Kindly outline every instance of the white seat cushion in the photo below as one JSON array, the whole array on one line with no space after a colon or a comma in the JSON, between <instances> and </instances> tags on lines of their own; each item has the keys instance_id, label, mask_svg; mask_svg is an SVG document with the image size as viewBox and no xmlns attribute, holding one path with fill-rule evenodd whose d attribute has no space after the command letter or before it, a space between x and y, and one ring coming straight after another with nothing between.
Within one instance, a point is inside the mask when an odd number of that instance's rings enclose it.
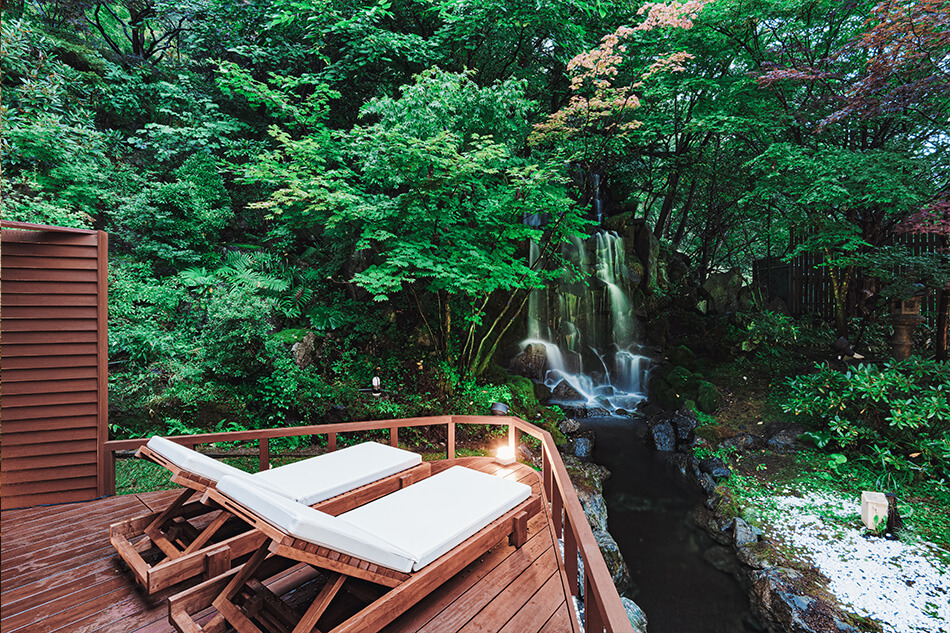
<instances>
[{"instance_id":1,"label":"white seat cushion","mask_svg":"<svg viewBox=\"0 0 950 633\"><path fill-rule=\"evenodd\" d=\"M375 442L366 442L354 446L306 459L252 475L253 479L264 484L286 496L307 505L311 505L415 466L422 462L421 456L415 453Z\"/></svg>"},{"instance_id":2,"label":"white seat cushion","mask_svg":"<svg viewBox=\"0 0 950 633\"><path fill-rule=\"evenodd\" d=\"M287 534L369 562L400 571L407 572L411 570L414 560L409 554L376 536L339 519L287 498L273 494L245 479L227 476L218 481L217 490L235 500Z\"/></svg>"},{"instance_id":3,"label":"white seat cushion","mask_svg":"<svg viewBox=\"0 0 950 633\"><path fill-rule=\"evenodd\" d=\"M354 527L369 533L410 554L414 560L413 570L419 570L437 559L530 496L530 486L459 466L456 466L382 498L343 514L338 517Z\"/></svg>"}]
</instances>

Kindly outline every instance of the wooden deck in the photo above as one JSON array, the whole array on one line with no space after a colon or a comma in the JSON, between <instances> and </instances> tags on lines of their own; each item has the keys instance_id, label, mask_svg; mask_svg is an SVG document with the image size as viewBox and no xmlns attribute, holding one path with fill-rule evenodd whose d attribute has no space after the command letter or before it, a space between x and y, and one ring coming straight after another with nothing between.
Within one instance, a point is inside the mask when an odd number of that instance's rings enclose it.
<instances>
[{"instance_id":1,"label":"wooden deck","mask_svg":"<svg viewBox=\"0 0 950 633\"><path fill-rule=\"evenodd\" d=\"M106 498L89 502L3 511L0 517L0 629L5 633L87 632L102 631L158 633L174 631L168 621L165 599L188 585L148 597L138 588L109 541L109 524L161 508L177 494L177 490ZM551 520L544 511L529 523L528 542L518 551L503 541L384 629L388 633L508 632L517 633L575 631L575 626L566 577L555 548ZM433 473L457 463L528 483L538 492L541 483L537 472L520 464L502 467L489 458L466 458L433 462Z\"/></svg>"}]
</instances>

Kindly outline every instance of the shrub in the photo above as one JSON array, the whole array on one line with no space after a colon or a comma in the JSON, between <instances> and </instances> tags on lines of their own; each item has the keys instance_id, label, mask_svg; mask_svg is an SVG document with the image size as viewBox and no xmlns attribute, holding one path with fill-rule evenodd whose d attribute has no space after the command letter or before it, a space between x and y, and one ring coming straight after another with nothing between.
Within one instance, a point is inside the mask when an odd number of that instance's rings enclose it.
<instances>
[{"instance_id":1,"label":"shrub","mask_svg":"<svg viewBox=\"0 0 950 633\"><path fill-rule=\"evenodd\" d=\"M924 472L934 472L944 468L950 459L950 365L915 357L904 361L891 362L879 367L863 364L842 372L820 364L815 373L794 378L789 381L790 393L783 407L786 412L807 416L817 427L817 431L808 435L823 447L833 441L839 447L858 451L879 470L912 478Z\"/></svg>"}]
</instances>

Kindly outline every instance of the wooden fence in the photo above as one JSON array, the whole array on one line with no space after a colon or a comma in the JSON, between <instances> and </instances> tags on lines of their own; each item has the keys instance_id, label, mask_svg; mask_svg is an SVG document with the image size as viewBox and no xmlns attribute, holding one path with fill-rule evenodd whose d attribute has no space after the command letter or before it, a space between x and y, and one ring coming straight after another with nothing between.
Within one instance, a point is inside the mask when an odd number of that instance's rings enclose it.
<instances>
[{"instance_id":1,"label":"wooden fence","mask_svg":"<svg viewBox=\"0 0 950 633\"><path fill-rule=\"evenodd\" d=\"M792 315L816 314L827 320L834 319L835 306L829 271L823 264L823 256L819 253L805 253L794 258L789 262L784 262L777 258L765 259L756 262L753 275L754 286L762 292L766 304L775 297L782 298ZM875 280L858 275L851 285L847 303L850 316L861 316L868 296L878 290ZM915 255L939 252L941 246L937 235L904 234L895 237L895 243L906 247ZM922 301L921 314L927 318L933 328L937 305L937 294L931 291ZM792 249L801 241L801 237L792 237Z\"/></svg>"},{"instance_id":2,"label":"wooden fence","mask_svg":"<svg viewBox=\"0 0 950 633\"><path fill-rule=\"evenodd\" d=\"M545 431L518 418L495 416L438 416L433 417L320 425L171 437L175 441L192 448L198 445L219 442L248 441L258 443L259 469L269 468L271 439L282 437L317 436L327 435L330 450L335 450L338 434L383 429L388 429L390 444L397 447L400 428L445 426L447 430L446 459L455 458L456 427L461 424L508 426L508 445L513 451L517 447L519 432L540 440L542 449L542 493L555 535L563 544L562 564L567 573L568 588L573 596L582 597L579 588L583 586L584 628L588 633L615 632L632 633L633 629L592 532L586 516L551 435ZM133 450L146 443L147 439L110 441L105 444L107 485L114 493L115 477L115 457L117 452ZM579 560L584 564L580 572Z\"/></svg>"},{"instance_id":3,"label":"wooden fence","mask_svg":"<svg viewBox=\"0 0 950 633\"><path fill-rule=\"evenodd\" d=\"M107 377L107 235L102 232L3 221L0 254L0 361L2 378L0 470L2 474L2 509L92 499L104 493L100 472L103 464L101 448L107 437L108 382Z\"/></svg>"}]
</instances>

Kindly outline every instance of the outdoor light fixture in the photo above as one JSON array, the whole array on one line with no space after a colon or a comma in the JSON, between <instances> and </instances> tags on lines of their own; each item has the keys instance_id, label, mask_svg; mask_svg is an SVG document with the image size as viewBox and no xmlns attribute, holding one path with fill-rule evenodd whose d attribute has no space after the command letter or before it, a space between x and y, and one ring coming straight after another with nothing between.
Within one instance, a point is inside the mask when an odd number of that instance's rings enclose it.
<instances>
[{"instance_id":1,"label":"outdoor light fixture","mask_svg":"<svg viewBox=\"0 0 950 633\"><path fill-rule=\"evenodd\" d=\"M502 465L510 465L516 462L515 458L514 451L509 445L501 445L496 451L495 461Z\"/></svg>"},{"instance_id":2,"label":"outdoor light fixture","mask_svg":"<svg viewBox=\"0 0 950 633\"><path fill-rule=\"evenodd\" d=\"M509 410L509 406L504 403L496 402L491 405L490 411L492 415L497 416L504 416L508 414Z\"/></svg>"},{"instance_id":3,"label":"outdoor light fixture","mask_svg":"<svg viewBox=\"0 0 950 633\"><path fill-rule=\"evenodd\" d=\"M371 392L373 396L378 397L382 394L381 385L381 379L377 376L373 376L371 383Z\"/></svg>"}]
</instances>

